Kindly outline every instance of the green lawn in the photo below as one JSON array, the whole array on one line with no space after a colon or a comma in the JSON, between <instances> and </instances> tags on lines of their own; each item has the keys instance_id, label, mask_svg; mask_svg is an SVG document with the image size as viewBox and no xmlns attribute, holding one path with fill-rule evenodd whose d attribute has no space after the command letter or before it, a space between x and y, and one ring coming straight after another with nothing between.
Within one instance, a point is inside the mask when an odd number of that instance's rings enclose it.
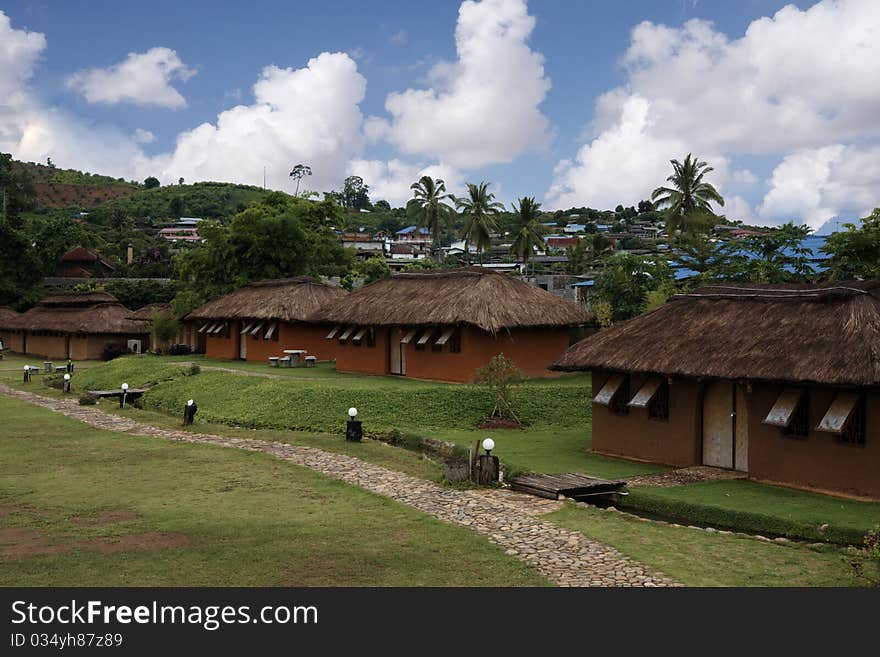
<instances>
[{"instance_id":1,"label":"green lawn","mask_svg":"<svg viewBox=\"0 0 880 657\"><path fill-rule=\"evenodd\" d=\"M642 521L619 514L567 504L564 509L543 517L611 546L642 563L656 568L680 582L690 586L767 586L800 587L864 585L853 577L841 551L830 547L819 550L792 543L783 545L685 528L679 528Z\"/></svg>"},{"instance_id":2,"label":"green lawn","mask_svg":"<svg viewBox=\"0 0 880 657\"><path fill-rule=\"evenodd\" d=\"M214 585L221 586L545 585L536 573L469 530L449 525L394 502L263 454L209 446L184 444L106 432L19 401L0 397L0 556L0 586L37 586Z\"/></svg>"},{"instance_id":3,"label":"green lawn","mask_svg":"<svg viewBox=\"0 0 880 657\"><path fill-rule=\"evenodd\" d=\"M814 540L847 543L858 543L866 531L880 522L880 503L856 501L743 480L709 482L664 488L650 487L634 488L623 503L625 507L722 527L736 527L746 531Z\"/></svg>"}]
</instances>

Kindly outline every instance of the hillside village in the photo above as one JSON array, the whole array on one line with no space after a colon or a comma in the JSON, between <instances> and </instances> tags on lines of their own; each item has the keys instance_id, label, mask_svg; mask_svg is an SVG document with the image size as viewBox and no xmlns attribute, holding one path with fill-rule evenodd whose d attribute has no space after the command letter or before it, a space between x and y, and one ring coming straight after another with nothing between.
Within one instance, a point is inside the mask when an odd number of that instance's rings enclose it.
<instances>
[{"instance_id":1,"label":"hillside village","mask_svg":"<svg viewBox=\"0 0 880 657\"><path fill-rule=\"evenodd\" d=\"M330 157L269 165L270 186L185 178L164 168L138 181L70 168L62 161L33 162L0 152L0 462L0 582L3 586L366 587L542 587L874 587L880 581L880 206L846 222L797 214L760 223L729 190L731 162L693 152L670 152L642 198L620 198L614 207L559 207L551 195L507 188L472 172L447 181L429 167L412 176L406 200L394 204L372 191L388 182L350 173L371 171L362 161L330 188L309 189L312 172L331 170ZM389 141L399 126L383 119L369 129ZM143 162L172 167L179 159L138 154ZM268 67L258 86L294 71ZM360 58L334 53L343 70ZM464 2L463 16L485 3Z\"/></svg>"}]
</instances>

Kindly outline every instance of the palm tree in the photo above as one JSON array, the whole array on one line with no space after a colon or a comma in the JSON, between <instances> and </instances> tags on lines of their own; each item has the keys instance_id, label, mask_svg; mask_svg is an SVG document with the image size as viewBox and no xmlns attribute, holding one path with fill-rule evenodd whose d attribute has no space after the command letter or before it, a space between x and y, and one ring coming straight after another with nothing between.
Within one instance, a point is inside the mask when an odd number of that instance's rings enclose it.
<instances>
[{"instance_id":1,"label":"palm tree","mask_svg":"<svg viewBox=\"0 0 880 657\"><path fill-rule=\"evenodd\" d=\"M447 194L444 181L440 179L434 179L427 175L421 177L419 181L412 184L413 196L406 207L408 215L417 217L418 227L426 227L432 232L432 254L439 262L440 246L440 223L441 219L447 222L455 210L446 201L450 200L455 201L454 196Z\"/></svg>"},{"instance_id":2,"label":"palm tree","mask_svg":"<svg viewBox=\"0 0 880 657\"><path fill-rule=\"evenodd\" d=\"M494 194L489 192L487 182L482 182L478 185L467 183L468 197L455 199L457 208L462 211L465 219L464 233L465 245L465 253L468 253L468 246L471 241L476 247L480 257L480 266L483 261L482 256L485 249L491 247L491 233L497 230L497 225L493 216L505 207L501 203L494 200Z\"/></svg>"},{"instance_id":3,"label":"palm tree","mask_svg":"<svg viewBox=\"0 0 880 657\"><path fill-rule=\"evenodd\" d=\"M666 227L670 238L678 227L692 232L697 228L707 223L705 218L714 216L711 206L712 201L723 207L724 200L712 184L703 182L704 175L715 170L689 153L682 164L677 160L671 160L675 172L666 179L673 187L660 187L654 190L651 198L656 207L666 207Z\"/></svg>"},{"instance_id":4,"label":"palm tree","mask_svg":"<svg viewBox=\"0 0 880 657\"><path fill-rule=\"evenodd\" d=\"M512 254L521 259L523 263L527 265L529 259L533 254L535 248L539 249L543 248L543 239L538 221L540 204L535 201L534 197L524 197L519 199L518 204L511 206L514 214L514 225L513 242L510 249Z\"/></svg>"}]
</instances>

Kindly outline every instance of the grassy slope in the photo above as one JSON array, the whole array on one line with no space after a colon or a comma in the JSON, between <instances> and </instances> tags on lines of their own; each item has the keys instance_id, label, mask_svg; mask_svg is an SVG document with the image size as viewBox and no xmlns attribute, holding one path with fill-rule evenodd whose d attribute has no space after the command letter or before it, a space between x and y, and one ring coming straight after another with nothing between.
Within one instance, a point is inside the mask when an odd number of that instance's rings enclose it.
<instances>
[{"instance_id":1,"label":"grassy slope","mask_svg":"<svg viewBox=\"0 0 880 657\"><path fill-rule=\"evenodd\" d=\"M880 503L856 501L748 481L719 481L664 488L635 488L623 505L660 514L666 517L676 516L715 526L734 526L747 531L804 538L809 540L858 543L868 529L880 522ZM827 528L822 532L819 527L826 524Z\"/></svg>"},{"instance_id":2,"label":"grassy slope","mask_svg":"<svg viewBox=\"0 0 880 657\"><path fill-rule=\"evenodd\" d=\"M545 518L612 546L642 563L653 566L684 584L694 586L846 586L861 585L853 577L840 551L830 548L819 550L796 544L781 545L749 539L645 522L613 513L569 505Z\"/></svg>"},{"instance_id":3,"label":"grassy slope","mask_svg":"<svg viewBox=\"0 0 880 657\"><path fill-rule=\"evenodd\" d=\"M221 448L181 444L105 432L15 400L0 398L0 454L0 507L4 507L0 528L28 528L49 535L62 544L150 532L171 532L187 536L189 546L150 551L125 551L110 555L83 548L60 554L6 560L0 572L0 585L533 585L543 583L540 577L475 534L438 521L396 503L264 455ZM101 525L89 524L82 519L103 511L123 509L138 514L133 520Z\"/></svg>"}]
</instances>

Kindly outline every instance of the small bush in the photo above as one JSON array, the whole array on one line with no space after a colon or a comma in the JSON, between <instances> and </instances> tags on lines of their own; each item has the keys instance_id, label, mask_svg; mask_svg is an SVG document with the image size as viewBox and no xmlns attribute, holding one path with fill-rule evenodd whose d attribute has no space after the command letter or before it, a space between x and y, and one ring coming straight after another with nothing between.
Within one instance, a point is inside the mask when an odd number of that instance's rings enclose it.
<instances>
[{"instance_id":1,"label":"small bush","mask_svg":"<svg viewBox=\"0 0 880 657\"><path fill-rule=\"evenodd\" d=\"M201 368L198 364L192 363L194 364L191 364L187 371L187 375L191 376L196 375L197 375L201 372Z\"/></svg>"},{"instance_id":2,"label":"small bush","mask_svg":"<svg viewBox=\"0 0 880 657\"><path fill-rule=\"evenodd\" d=\"M193 353L192 349L189 345L181 344L174 344L169 347L167 351L168 355L176 356L183 355L188 355Z\"/></svg>"},{"instance_id":3,"label":"small bush","mask_svg":"<svg viewBox=\"0 0 880 657\"><path fill-rule=\"evenodd\" d=\"M62 389L64 380L62 375L48 375L43 377L42 383L48 387L55 389Z\"/></svg>"},{"instance_id":4,"label":"small bush","mask_svg":"<svg viewBox=\"0 0 880 657\"><path fill-rule=\"evenodd\" d=\"M98 400L97 396L91 394L87 392L85 392L80 395L79 400L79 405L88 406L95 405Z\"/></svg>"},{"instance_id":5,"label":"small bush","mask_svg":"<svg viewBox=\"0 0 880 657\"><path fill-rule=\"evenodd\" d=\"M101 360L106 361L110 361L129 353L129 352L126 346L120 344L108 343L102 351Z\"/></svg>"}]
</instances>

